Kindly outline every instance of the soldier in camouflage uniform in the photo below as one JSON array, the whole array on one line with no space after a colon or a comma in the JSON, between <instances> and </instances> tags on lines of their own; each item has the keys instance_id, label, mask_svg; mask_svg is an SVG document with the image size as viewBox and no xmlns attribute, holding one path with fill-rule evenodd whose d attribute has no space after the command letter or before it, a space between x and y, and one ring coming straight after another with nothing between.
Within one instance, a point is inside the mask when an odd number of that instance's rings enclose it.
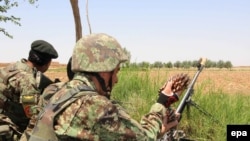
<instances>
[{"instance_id":1,"label":"soldier in camouflage uniform","mask_svg":"<svg viewBox=\"0 0 250 141\"><path fill-rule=\"evenodd\" d=\"M67 82L63 82L59 81L50 85L45 88L43 94L40 96L39 101L37 105L38 105L36 109L39 110L39 109L41 110L48 102L51 97L52 96L53 96L55 92L60 89L64 86L65 86ZM20 141L27 141L36 122L37 114L33 114L29 123L27 127L22 135L20 139ZM69 81L73 79L74 73L71 69L71 63L72 57L70 57L67 64L66 70L67 72L67 76Z\"/></svg>"},{"instance_id":2,"label":"soldier in camouflage uniform","mask_svg":"<svg viewBox=\"0 0 250 141\"><path fill-rule=\"evenodd\" d=\"M100 33L83 36L76 44L73 52L71 66L74 76L72 80L66 83L53 84L47 87L42 96L45 101L44 107L45 106L38 116L36 125L32 131L29 141L47 141L51 140L56 141L67 141L71 140L80 141L88 140L95 141L110 141L114 140L118 141L125 140L155 140L165 133L172 126L167 125L167 118L166 109L172 102L176 100L176 95L172 93L171 86L171 82L166 85L155 104L151 108L148 114L143 117L140 123L130 117L121 106L113 102L110 98L111 91L113 87L118 81L117 75L120 69L120 64L128 60L128 56L116 40L116 39L106 34ZM45 98L49 95L48 99Z\"/></svg>"},{"instance_id":3,"label":"soldier in camouflage uniform","mask_svg":"<svg viewBox=\"0 0 250 141\"><path fill-rule=\"evenodd\" d=\"M52 59L58 57L57 52L51 44L43 40L35 40L31 45L31 49L29 53L28 59L21 59L21 61L17 61L16 63L12 63L5 67L0 69L0 129L0 140L16 140L12 138L14 138L25 130L26 127L32 114L31 109L32 106L37 104L38 100L41 90L38 86L39 85L36 78L38 74L46 72L50 65Z\"/></svg>"}]
</instances>

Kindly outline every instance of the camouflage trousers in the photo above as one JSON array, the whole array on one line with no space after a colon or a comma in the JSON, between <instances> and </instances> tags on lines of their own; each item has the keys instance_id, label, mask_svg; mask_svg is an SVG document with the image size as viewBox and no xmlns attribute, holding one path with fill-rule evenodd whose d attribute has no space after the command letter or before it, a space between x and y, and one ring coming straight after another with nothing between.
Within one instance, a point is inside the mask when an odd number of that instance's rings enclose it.
<instances>
[{"instance_id":1,"label":"camouflage trousers","mask_svg":"<svg viewBox=\"0 0 250 141\"><path fill-rule=\"evenodd\" d=\"M21 135L21 133L17 130L17 126L6 116L2 114L0 114L0 141L18 141Z\"/></svg>"}]
</instances>

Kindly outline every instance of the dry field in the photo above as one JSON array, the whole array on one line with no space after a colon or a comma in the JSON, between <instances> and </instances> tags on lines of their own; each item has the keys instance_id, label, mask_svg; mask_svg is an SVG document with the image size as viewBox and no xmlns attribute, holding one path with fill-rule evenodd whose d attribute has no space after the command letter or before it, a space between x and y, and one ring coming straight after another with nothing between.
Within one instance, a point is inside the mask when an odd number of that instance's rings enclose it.
<instances>
[{"instance_id":1,"label":"dry field","mask_svg":"<svg viewBox=\"0 0 250 141\"><path fill-rule=\"evenodd\" d=\"M236 68L232 68L231 70L225 69L203 69L198 78L196 84L199 85L203 85L204 90L212 90L216 91L220 90L226 93L231 94L243 94L250 95L250 67L240 67ZM45 74L53 80L53 79L58 78L62 81L67 81L66 66L65 64L53 63L52 64L50 68ZM170 76L179 73L186 73L192 78L196 72L197 71L196 69L184 70L170 69L172 70L156 70L150 71L150 74L149 74L152 79L159 78L159 77L159 75L164 77L160 77L161 79L165 79L166 75ZM7 65L5 64L1 64L0 62L0 67Z\"/></svg>"},{"instance_id":2,"label":"dry field","mask_svg":"<svg viewBox=\"0 0 250 141\"><path fill-rule=\"evenodd\" d=\"M243 68L245 69L239 68L234 68L230 70L226 69L207 69L205 68L200 74L197 80L196 85L200 85L200 86L205 89L202 91L210 91L219 92L221 91L225 93L232 94L242 94L249 95L250 97L250 68ZM179 73L187 73L192 79L193 77L197 71L196 69L192 69L192 70L165 70L159 73L166 73L166 71L168 71L168 75L172 76L173 75ZM151 72L152 78L155 78L152 76L156 75L160 75L155 72Z\"/></svg>"}]
</instances>

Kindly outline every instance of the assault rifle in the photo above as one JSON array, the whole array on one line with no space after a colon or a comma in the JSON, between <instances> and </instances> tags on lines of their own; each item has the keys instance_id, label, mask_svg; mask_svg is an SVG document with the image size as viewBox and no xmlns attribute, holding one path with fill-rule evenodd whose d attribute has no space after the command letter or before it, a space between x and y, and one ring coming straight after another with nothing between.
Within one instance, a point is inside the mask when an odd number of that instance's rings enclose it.
<instances>
[{"instance_id":1,"label":"assault rifle","mask_svg":"<svg viewBox=\"0 0 250 141\"><path fill-rule=\"evenodd\" d=\"M192 95L194 90L193 88L197 79L199 75L203 69L205 65L206 60L205 58L201 58L198 62L197 67L198 69L192 80L187 89L182 99L175 112L180 114L181 115L183 111L188 104L192 103L191 98ZM172 130L171 128L169 132L168 132L160 139L157 141L181 141L182 138L186 136L185 135L183 131L177 130L175 129L177 128L173 128ZM184 139L182 140L189 141L188 139ZM181 118L181 116L179 119L180 122Z\"/></svg>"}]
</instances>

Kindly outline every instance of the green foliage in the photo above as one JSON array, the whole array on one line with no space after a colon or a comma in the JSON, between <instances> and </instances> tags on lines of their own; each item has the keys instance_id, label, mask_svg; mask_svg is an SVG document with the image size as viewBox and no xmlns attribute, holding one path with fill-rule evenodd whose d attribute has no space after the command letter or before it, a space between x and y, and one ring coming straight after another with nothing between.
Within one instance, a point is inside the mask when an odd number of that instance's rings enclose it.
<instances>
[{"instance_id":1,"label":"green foliage","mask_svg":"<svg viewBox=\"0 0 250 141\"><path fill-rule=\"evenodd\" d=\"M177 61L174 63L174 67L179 68L181 67L181 62L179 61Z\"/></svg>"},{"instance_id":2,"label":"green foliage","mask_svg":"<svg viewBox=\"0 0 250 141\"><path fill-rule=\"evenodd\" d=\"M152 64L149 64L151 63L145 61L137 63L131 63L128 65L129 67L140 68L171 68L175 67L176 68L182 68L186 69L194 67L195 69L197 66L198 62L197 60L189 61L185 60L187 61L177 61L173 63L171 62L163 62L157 61ZM222 68L231 69L233 66L231 62L230 61L226 61L220 60L216 62L216 61L207 60L205 66L207 68Z\"/></svg>"},{"instance_id":3,"label":"green foliage","mask_svg":"<svg viewBox=\"0 0 250 141\"><path fill-rule=\"evenodd\" d=\"M185 109L182 115L182 119L177 129L184 131L188 138L193 139L197 141L221 141L226 140L226 131L227 125L232 124L250 124L250 98L249 96L238 94L240 93L232 94L224 93L221 89L217 89L213 88L214 83L210 80L206 80L200 83L196 83L194 89L194 93L191 100L197 104L199 108L195 108L194 106L189 106L189 110ZM163 78L168 78L168 72L161 74L156 71L154 77L149 76L149 70L141 71L126 69L127 70L122 69L119 75L119 82L114 88L112 92L112 98L120 102L127 110L132 117L139 121L143 115L147 113L152 105L155 101L157 97L158 93L157 92L158 90L164 82L162 82ZM176 103L172 106L177 108L179 103Z\"/></svg>"},{"instance_id":4,"label":"green foliage","mask_svg":"<svg viewBox=\"0 0 250 141\"><path fill-rule=\"evenodd\" d=\"M168 62L164 64L164 67L169 68L173 68L173 64L170 62Z\"/></svg>"},{"instance_id":5,"label":"green foliage","mask_svg":"<svg viewBox=\"0 0 250 141\"><path fill-rule=\"evenodd\" d=\"M230 61L226 61L224 64L224 67L227 68L232 68L232 65Z\"/></svg>"},{"instance_id":6,"label":"green foliage","mask_svg":"<svg viewBox=\"0 0 250 141\"><path fill-rule=\"evenodd\" d=\"M202 113L201 111L196 108L191 106L191 110L188 118L187 114L183 114L183 118L180 124L180 128L181 128L187 131L186 133L192 138L198 140L208 140L213 141L222 140L226 140L226 129L227 125L232 124L249 124L250 118L250 113L248 112L249 106L250 97L248 96L237 94L233 95L224 93L220 90L215 90L208 93L203 93L201 89L194 94L193 99L200 107L211 115L207 115ZM190 129L192 130L187 130Z\"/></svg>"},{"instance_id":7,"label":"green foliage","mask_svg":"<svg viewBox=\"0 0 250 141\"><path fill-rule=\"evenodd\" d=\"M8 15L8 11L13 8L16 7L18 7L18 0L0 0L0 14L1 12L0 18L0 22L6 22L4 23L10 22L16 25L21 26L20 20L22 20L18 17L13 16L15 15ZM1 32L5 35L10 38L13 38L13 36L7 32L5 28L0 27L0 32ZM39 0L29 0L30 5L31 4L35 4L34 3Z\"/></svg>"},{"instance_id":8,"label":"green foliage","mask_svg":"<svg viewBox=\"0 0 250 141\"><path fill-rule=\"evenodd\" d=\"M150 63L145 61L138 63L138 67L147 69L148 68L150 67Z\"/></svg>"},{"instance_id":9,"label":"green foliage","mask_svg":"<svg viewBox=\"0 0 250 141\"><path fill-rule=\"evenodd\" d=\"M165 65L161 62L159 61L155 61L157 62L154 62L152 66L155 68L161 68Z\"/></svg>"},{"instance_id":10,"label":"green foliage","mask_svg":"<svg viewBox=\"0 0 250 141\"><path fill-rule=\"evenodd\" d=\"M223 64L224 64L222 60L219 60L216 65L218 68L223 68Z\"/></svg>"}]
</instances>

